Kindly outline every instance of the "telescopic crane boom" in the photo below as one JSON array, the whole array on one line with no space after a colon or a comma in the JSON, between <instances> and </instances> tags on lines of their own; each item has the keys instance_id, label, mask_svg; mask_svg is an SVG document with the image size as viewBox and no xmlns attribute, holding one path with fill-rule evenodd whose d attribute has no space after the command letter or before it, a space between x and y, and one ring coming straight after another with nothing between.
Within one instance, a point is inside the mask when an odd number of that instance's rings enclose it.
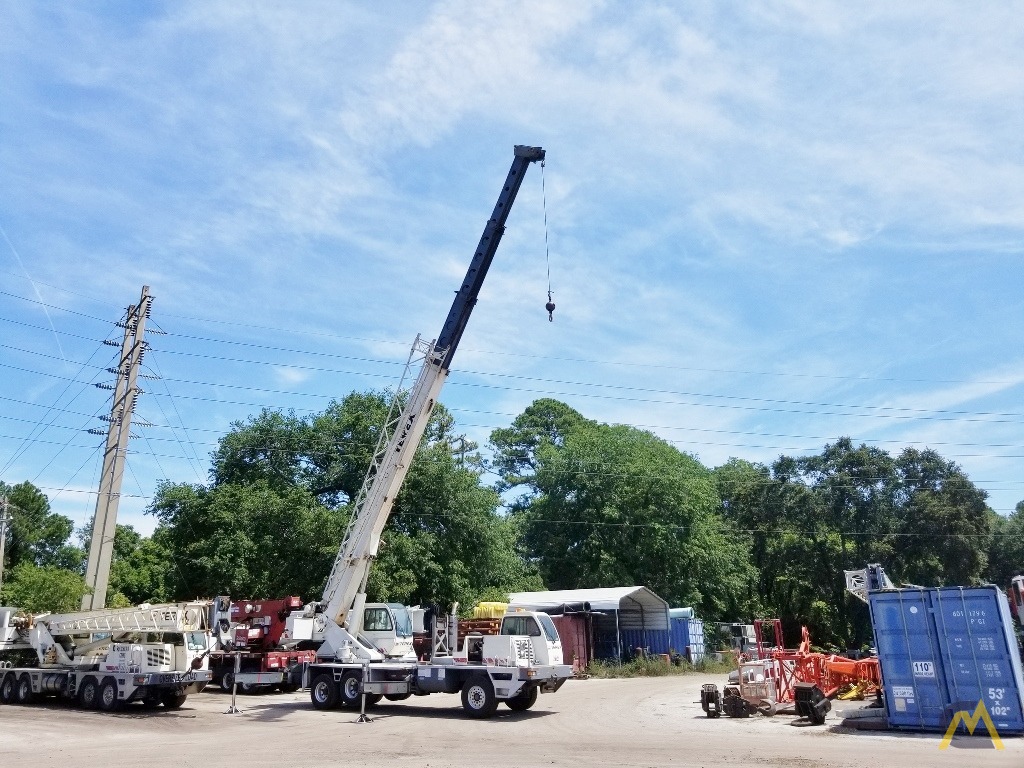
<instances>
[{"instance_id":1,"label":"telescopic crane boom","mask_svg":"<svg viewBox=\"0 0 1024 768\"><path fill-rule=\"evenodd\" d=\"M381 535L448 373L451 362L477 300L482 285L502 237L509 212L520 188L525 172L531 163L545 160L543 148L516 145L510 170L467 272L439 336L435 342L426 342L418 337L413 347L410 364L418 357L422 359L422 367L399 417L389 420L355 503L353 514L326 585L322 602L325 617L324 642L317 654L322 659L335 658L344 646L363 659L380 660L383 656L368 642L360 641L368 575L379 548Z\"/></svg>"}]
</instances>

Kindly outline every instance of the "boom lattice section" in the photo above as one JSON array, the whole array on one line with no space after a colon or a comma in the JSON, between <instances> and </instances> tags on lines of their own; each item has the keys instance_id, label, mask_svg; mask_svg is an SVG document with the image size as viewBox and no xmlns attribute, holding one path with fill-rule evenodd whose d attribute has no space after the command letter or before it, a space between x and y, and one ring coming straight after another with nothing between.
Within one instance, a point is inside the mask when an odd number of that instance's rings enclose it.
<instances>
[{"instance_id":1,"label":"boom lattice section","mask_svg":"<svg viewBox=\"0 0 1024 768\"><path fill-rule=\"evenodd\" d=\"M365 577L369 565L359 563L367 555L355 544L363 540L364 527L374 522L365 512L367 501L381 467L391 452L391 440L403 420L403 401L411 390L406 385L415 366L437 359L441 352L431 343L418 336L414 342L383 428L379 435L374 456L367 471L353 506L353 511L327 582L323 598L324 605L330 605L346 580L346 574L359 573ZM347 609L348 605L341 605L341 610Z\"/></svg>"},{"instance_id":2,"label":"boom lattice section","mask_svg":"<svg viewBox=\"0 0 1024 768\"><path fill-rule=\"evenodd\" d=\"M198 631L204 628L205 604L177 604L44 616L37 620L45 623L51 635L66 634L110 632L179 632Z\"/></svg>"}]
</instances>

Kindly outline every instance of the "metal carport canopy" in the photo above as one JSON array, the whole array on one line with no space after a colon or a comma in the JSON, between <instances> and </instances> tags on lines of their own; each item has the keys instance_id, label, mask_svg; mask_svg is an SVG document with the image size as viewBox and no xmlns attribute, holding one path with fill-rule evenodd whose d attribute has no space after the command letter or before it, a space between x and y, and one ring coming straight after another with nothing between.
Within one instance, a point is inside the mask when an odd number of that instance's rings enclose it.
<instances>
[{"instance_id":1,"label":"metal carport canopy","mask_svg":"<svg viewBox=\"0 0 1024 768\"><path fill-rule=\"evenodd\" d=\"M619 625L623 629L669 630L669 603L644 586L602 588L512 593L509 599L509 607L540 611L559 607L566 604L588 603L592 611L606 613L617 612Z\"/></svg>"}]
</instances>

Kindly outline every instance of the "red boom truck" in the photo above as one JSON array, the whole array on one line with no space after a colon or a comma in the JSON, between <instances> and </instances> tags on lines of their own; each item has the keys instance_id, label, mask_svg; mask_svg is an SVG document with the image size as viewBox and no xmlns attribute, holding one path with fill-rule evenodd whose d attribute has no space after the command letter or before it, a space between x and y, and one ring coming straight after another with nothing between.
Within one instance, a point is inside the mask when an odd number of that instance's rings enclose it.
<instances>
[{"instance_id":1,"label":"red boom truck","mask_svg":"<svg viewBox=\"0 0 1024 768\"><path fill-rule=\"evenodd\" d=\"M237 681L242 692L249 693L261 688L276 688L288 692L297 690L300 684L303 664L316 660L316 651L289 639L286 622L291 611L303 608L301 597L291 596L279 599L230 601L227 597L217 597L214 604L214 619L211 623L219 640L219 648L210 653L209 667L213 675L213 683L230 692L236 680L234 658L239 657Z\"/></svg>"}]
</instances>

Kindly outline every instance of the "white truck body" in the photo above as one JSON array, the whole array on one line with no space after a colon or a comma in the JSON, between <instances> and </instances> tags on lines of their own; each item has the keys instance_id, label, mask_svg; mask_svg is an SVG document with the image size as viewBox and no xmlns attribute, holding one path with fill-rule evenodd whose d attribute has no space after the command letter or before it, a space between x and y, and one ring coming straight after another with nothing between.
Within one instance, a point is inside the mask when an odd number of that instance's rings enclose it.
<instances>
[{"instance_id":1,"label":"white truck body","mask_svg":"<svg viewBox=\"0 0 1024 768\"><path fill-rule=\"evenodd\" d=\"M312 702L317 709L330 709L338 706L361 707L364 694L368 703L373 704L383 696L393 700L436 693L461 693L463 707L470 716L483 718L492 715L500 702L517 711L531 708L541 692L556 692L572 674L572 666L563 664L561 644L549 616L522 611L508 614L503 618L501 634L495 635L467 635L459 647L447 649L435 638L435 651L429 661L401 662L397 661L373 662L342 653L337 660L310 664L305 671L304 686L310 688ZM442 628L441 633L454 638L455 627Z\"/></svg>"},{"instance_id":2,"label":"white truck body","mask_svg":"<svg viewBox=\"0 0 1024 768\"><path fill-rule=\"evenodd\" d=\"M170 709L178 709L189 694L201 690L211 678L206 659L210 640L206 625L207 605L203 603L183 603L122 609L106 609L68 614L30 615L13 608L0 608L0 704L27 704L46 695L78 701L83 707L111 710L136 700L151 708L161 704ZM29 650L35 655L35 665L27 660Z\"/></svg>"}]
</instances>

